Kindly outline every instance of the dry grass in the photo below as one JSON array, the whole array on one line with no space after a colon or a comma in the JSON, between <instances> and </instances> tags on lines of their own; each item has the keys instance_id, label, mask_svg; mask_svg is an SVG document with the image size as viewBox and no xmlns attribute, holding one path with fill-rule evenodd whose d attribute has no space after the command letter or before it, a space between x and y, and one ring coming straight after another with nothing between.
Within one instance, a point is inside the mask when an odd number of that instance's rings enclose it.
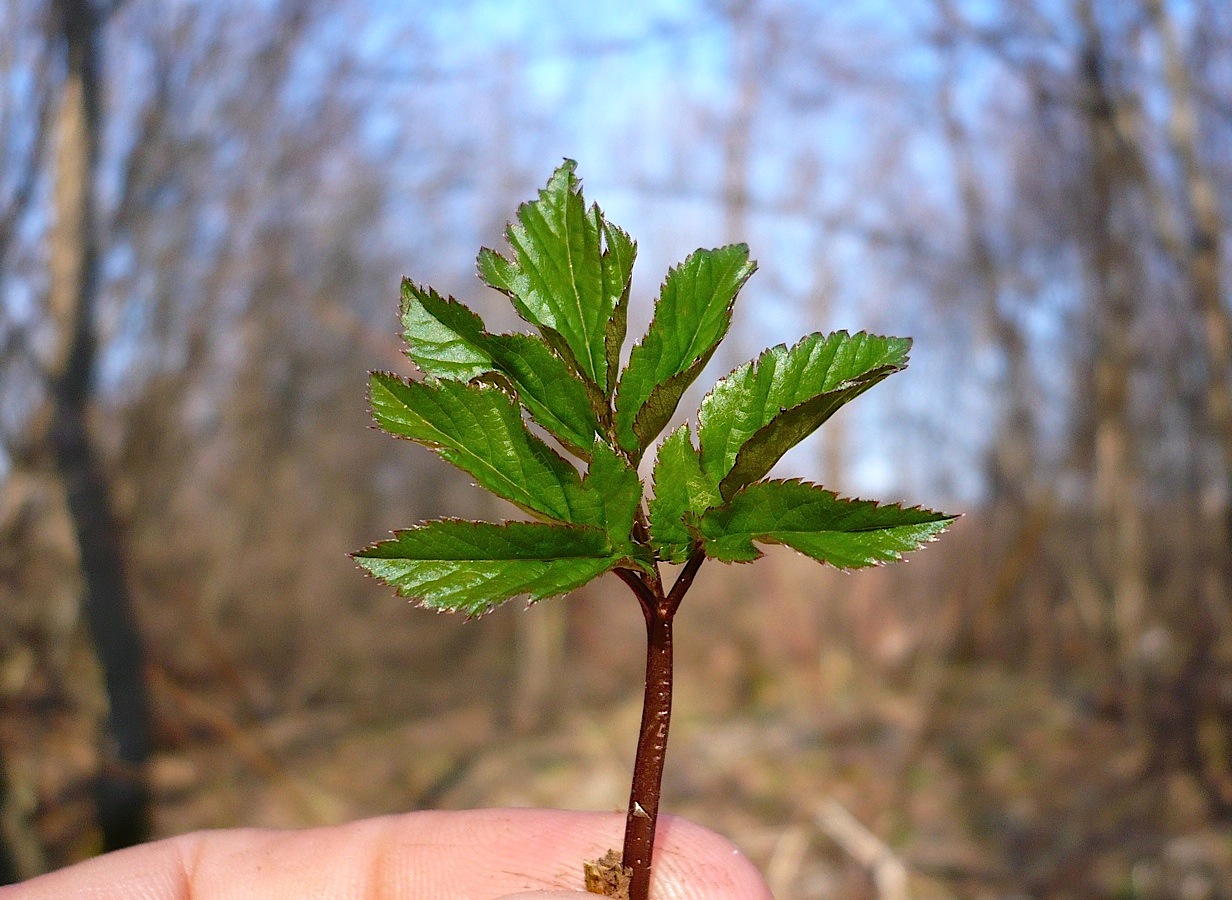
<instances>
[{"instance_id":1,"label":"dry grass","mask_svg":"<svg viewBox=\"0 0 1232 900\"><path fill-rule=\"evenodd\" d=\"M1147 744L1133 740L1115 709L1102 702L1061 613L1047 630L1030 607L1032 586L1010 586L1011 600L992 597L1007 556L987 553L988 530L969 517L941 544L896 567L844 576L782 551L753 567L705 567L678 620L679 685L665 788L664 807L731 835L768 874L778 897L844 900L879 896L872 873L818 826L818 812L837 801L903 864L911 897L1225 897L1232 882L1232 831L1216 822L1200 787L1182 767L1160 769ZM153 765L159 833L238 825L302 826L426 806L450 808L506 804L622 809L639 710L642 627L636 605L615 579L605 579L558 606L565 642L541 728L522 733L511 724L519 668L513 652L518 616L551 616L549 609L505 609L475 624L408 608L374 584L364 603L334 610L330 629L294 648L295 661L260 652L259 633L245 629L242 609L230 623L165 607L147 612L160 749ZM1 734L9 760L34 788L31 806L49 864L63 864L92 850L86 786L96 761L91 734L99 709L47 680L42 662L10 686ZM974 629L990 602L1013 611L1016 624ZM302 613L313 622L330 619L328 608Z\"/></svg>"}]
</instances>

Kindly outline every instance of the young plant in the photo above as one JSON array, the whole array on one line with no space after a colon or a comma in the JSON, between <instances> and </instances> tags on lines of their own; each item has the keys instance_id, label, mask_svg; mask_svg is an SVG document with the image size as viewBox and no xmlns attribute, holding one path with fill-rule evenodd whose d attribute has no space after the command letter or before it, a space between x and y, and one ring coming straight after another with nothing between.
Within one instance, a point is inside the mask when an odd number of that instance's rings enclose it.
<instances>
[{"instance_id":1,"label":"young plant","mask_svg":"<svg viewBox=\"0 0 1232 900\"><path fill-rule=\"evenodd\" d=\"M696 251L666 274L647 333L621 364L636 243L593 205L586 208L573 162L566 159L534 201L521 206L507 233L511 254L482 249L477 266L482 281L504 294L538 334L492 334L468 307L406 279L402 285L401 317L409 356L424 374L420 381L374 371L369 384L376 424L391 434L423 444L532 518L498 524L447 519L421 523L354 554L362 568L427 607L479 616L518 596L537 601L568 592L611 570L631 588L645 617L648 642L644 708L630 796L622 858L613 881L625 880L632 900L646 900L671 709L673 617L704 561L749 562L761 556L757 543L782 543L818 561L849 569L889 562L939 535L954 517L928 510L847 499L806 481L764 478L785 452L817 429L840 407L907 364L910 340L859 333L809 334L793 346L773 347L721 379L700 404L696 435L683 423L660 443L653 469L653 494L645 503L637 466L675 414L681 397L714 353L730 326L735 297L755 268L745 244ZM585 466L584 475L527 425L528 417ZM669 589L662 580L661 563L684 564Z\"/></svg>"}]
</instances>

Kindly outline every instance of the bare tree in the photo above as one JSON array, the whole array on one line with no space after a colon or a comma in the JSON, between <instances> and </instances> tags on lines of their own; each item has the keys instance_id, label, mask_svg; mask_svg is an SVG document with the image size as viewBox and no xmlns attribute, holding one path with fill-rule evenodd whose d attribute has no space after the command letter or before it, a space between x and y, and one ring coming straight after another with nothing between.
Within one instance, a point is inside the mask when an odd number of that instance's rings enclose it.
<instances>
[{"instance_id":1,"label":"bare tree","mask_svg":"<svg viewBox=\"0 0 1232 900\"><path fill-rule=\"evenodd\" d=\"M59 0L54 9L66 68L56 118L54 224L50 242L51 277L47 309L56 326L56 341L45 363L52 405L50 438L54 468L63 483L79 547L84 588L83 608L104 676L108 701L106 761L98 779L98 815L105 849L116 849L142 841L149 832L149 799L144 768L150 751L149 701L143 671L143 651L132 608L124 535L113 509L109 480L90 431L90 412L97 375L96 313L99 283L99 261L96 175L101 131L101 46L104 13L89 0Z\"/></svg>"},{"instance_id":2,"label":"bare tree","mask_svg":"<svg viewBox=\"0 0 1232 900\"><path fill-rule=\"evenodd\" d=\"M1149 595L1146 575L1148 563L1137 451L1131 414L1132 388L1136 375L1138 319L1142 280L1136 268L1132 228L1135 173L1142 171L1133 149L1123 138L1124 102L1110 76L1110 58L1090 0L1080 0L1076 12L1083 31L1079 75L1089 163L1090 204L1084 224L1089 282L1095 322L1093 405L1094 415L1094 502L1099 524L1100 565L1111 594L1111 633L1128 683L1127 698L1137 708L1142 702L1138 652Z\"/></svg>"},{"instance_id":3,"label":"bare tree","mask_svg":"<svg viewBox=\"0 0 1232 900\"><path fill-rule=\"evenodd\" d=\"M1171 99L1167 128L1169 140L1181 170L1185 208L1189 226L1180 260L1194 308L1201 319L1207 359L1207 416L1220 444L1226 477L1232 479L1232 322L1226 306L1223 274L1225 225L1219 201L1219 192L1201 155L1200 112L1197 91L1182 48L1173 15L1160 0L1145 0L1145 7L1162 43L1165 82ZM1225 540L1232 535L1232 521L1222 524ZM1222 489L1225 499L1232 495L1232 485L1226 481Z\"/></svg>"},{"instance_id":4,"label":"bare tree","mask_svg":"<svg viewBox=\"0 0 1232 900\"><path fill-rule=\"evenodd\" d=\"M0 279L2 279L18 226L29 209L34 196L49 133L53 98L49 73L52 54L45 49L50 46L51 16L33 28L21 28L22 23L12 19L29 13L21 8L10 8L5 15L7 38L0 46L0 71L13 72L19 64L19 35L32 37L40 31L44 32L44 41L30 41L29 46L36 48L36 56L22 61L31 68L28 93L34 96L16 97L15 79L5 79L4 86L5 94L0 104L0 165L10 180L0 201ZM17 126L23 112L30 112L28 130Z\"/></svg>"}]
</instances>

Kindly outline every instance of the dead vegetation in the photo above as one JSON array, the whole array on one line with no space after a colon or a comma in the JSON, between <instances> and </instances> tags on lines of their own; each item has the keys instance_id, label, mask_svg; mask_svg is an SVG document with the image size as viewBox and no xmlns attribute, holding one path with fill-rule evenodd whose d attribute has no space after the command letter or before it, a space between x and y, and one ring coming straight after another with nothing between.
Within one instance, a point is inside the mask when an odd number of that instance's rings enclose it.
<instances>
[{"instance_id":1,"label":"dead vegetation","mask_svg":"<svg viewBox=\"0 0 1232 900\"><path fill-rule=\"evenodd\" d=\"M847 577L782 551L755 567L703 568L678 641L680 680L664 807L729 834L769 876L778 897L844 898L1050 896L1220 897L1232 878L1232 856L1208 781L1160 733L1136 732L1118 682L1103 680L1074 595L1049 559L1063 536L1039 543L997 616L979 616L1015 559L988 553L997 543L978 512L960 522L951 541L901 566ZM315 616L335 624L282 654L259 652L260 611L237 610L227 627L148 615L158 748L151 767L158 834L241 825L298 827L415 808L533 805L620 810L639 712L639 620L615 586L603 582L563 603L565 636L560 667L539 675L558 687L537 731L515 727L516 622L546 610L506 609L472 624L412 610L376 589L361 609L317 594ZM88 854L98 844L88 787L98 765L91 724L101 716L100 699L81 687L97 680L72 672L90 660L79 634L74 662L11 664L6 675L2 739L46 865L60 865ZM287 680L287 668L333 673L325 687ZM1196 702L1161 683L1151 708ZM306 654L317 666L293 667Z\"/></svg>"}]
</instances>

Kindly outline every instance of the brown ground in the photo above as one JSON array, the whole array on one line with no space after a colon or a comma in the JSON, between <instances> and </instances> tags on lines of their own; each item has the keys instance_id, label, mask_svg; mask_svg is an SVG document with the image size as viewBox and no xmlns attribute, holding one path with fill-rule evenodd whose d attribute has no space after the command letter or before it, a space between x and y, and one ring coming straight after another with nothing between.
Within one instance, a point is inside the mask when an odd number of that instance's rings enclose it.
<instances>
[{"instance_id":1,"label":"brown ground","mask_svg":"<svg viewBox=\"0 0 1232 900\"><path fill-rule=\"evenodd\" d=\"M731 836L765 872L779 898L876 898L873 873L826 823L836 800L906 866L912 897L1141 897L1197 900L1232 896L1232 828L1217 823L1199 786L1180 768L1160 771L1117 714L1066 665L1065 628L1046 620L1026 651L1004 661L962 651L968 596L987 574L956 586L947 567L976 532L965 519L947 551L929 547L908 565L844 576L783 552L751 567L705 567L678 620L678 687L663 807ZM238 825L302 826L415 808L526 805L622 810L640 709L641 625L635 602L615 579L606 579L575 597L531 610L506 609L472 624L410 608L374 585L372 606L343 613L280 681L286 660L266 659L223 622L173 630L167 608L146 613L147 628L160 635L151 662L161 744L153 766L159 834ZM96 759L90 730L99 713L91 694L89 657L79 651L52 670L36 657L8 653L0 676L8 706L0 730L17 784L29 787L14 807L32 815L47 866L81 858L94 846L86 787ZM565 655L517 666L512 647L544 636ZM529 711L516 688L547 678L544 706ZM514 728L539 717L540 728Z\"/></svg>"}]
</instances>

